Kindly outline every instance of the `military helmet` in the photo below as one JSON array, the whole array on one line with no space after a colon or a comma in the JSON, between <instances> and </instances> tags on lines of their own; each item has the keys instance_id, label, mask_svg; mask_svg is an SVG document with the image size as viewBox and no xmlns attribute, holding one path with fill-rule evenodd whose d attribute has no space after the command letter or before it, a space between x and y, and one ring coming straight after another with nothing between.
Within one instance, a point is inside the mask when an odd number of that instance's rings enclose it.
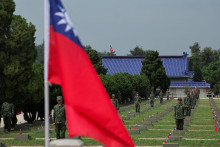
<instances>
[{"instance_id":1,"label":"military helmet","mask_svg":"<svg viewBox=\"0 0 220 147\"><path fill-rule=\"evenodd\" d=\"M136 94L139 94L139 92L136 92Z\"/></svg>"},{"instance_id":2,"label":"military helmet","mask_svg":"<svg viewBox=\"0 0 220 147\"><path fill-rule=\"evenodd\" d=\"M178 101L182 101L182 98L178 98Z\"/></svg>"},{"instance_id":3,"label":"military helmet","mask_svg":"<svg viewBox=\"0 0 220 147\"><path fill-rule=\"evenodd\" d=\"M112 94L112 96L115 96L115 94Z\"/></svg>"},{"instance_id":4,"label":"military helmet","mask_svg":"<svg viewBox=\"0 0 220 147\"><path fill-rule=\"evenodd\" d=\"M57 96L57 100L61 100L62 102L62 96Z\"/></svg>"}]
</instances>

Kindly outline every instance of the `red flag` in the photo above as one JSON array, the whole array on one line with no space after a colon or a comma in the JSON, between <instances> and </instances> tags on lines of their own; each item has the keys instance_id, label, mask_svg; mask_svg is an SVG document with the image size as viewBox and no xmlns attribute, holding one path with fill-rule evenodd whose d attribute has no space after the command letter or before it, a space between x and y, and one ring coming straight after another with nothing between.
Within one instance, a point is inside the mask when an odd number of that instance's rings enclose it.
<instances>
[{"instance_id":1,"label":"red flag","mask_svg":"<svg viewBox=\"0 0 220 147\"><path fill-rule=\"evenodd\" d=\"M136 127L135 125L133 129L134 129L135 131Z\"/></svg>"},{"instance_id":2,"label":"red flag","mask_svg":"<svg viewBox=\"0 0 220 147\"><path fill-rule=\"evenodd\" d=\"M216 132L218 129L218 127L216 127L215 130Z\"/></svg>"},{"instance_id":3,"label":"red flag","mask_svg":"<svg viewBox=\"0 0 220 147\"><path fill-rule=\"evenodd\" d=\"M50 4L50 14L49 45L48 75L48 81L55 84L61 85L64 98L67 121L69 135L70 137L77 136L85 136L93 138L101 142L109 147L132 147L134 144L116 110L112 104L109 97L90 60L82 46L76 32L73 27L67 14L60 0L49 0Z\"/></svg>"},{"instance_id":4,"label":"red flag","mask_svg":"<svg viewBox=\"0 0 220 147\"><path fill-rule=\"evenodd\" d=\"M111 45L110 46L110 52L113 52L113 49Z\"/></svg>"},{"instance_id":5,"label":"red flag","mask_svg":"<svg viewBox=\"0 0 220 147\"><path fill-rule=\"evenodd\" d=\"M217 124L217 121L214 126L215 128Z\"/></svg>"}]
</instances>

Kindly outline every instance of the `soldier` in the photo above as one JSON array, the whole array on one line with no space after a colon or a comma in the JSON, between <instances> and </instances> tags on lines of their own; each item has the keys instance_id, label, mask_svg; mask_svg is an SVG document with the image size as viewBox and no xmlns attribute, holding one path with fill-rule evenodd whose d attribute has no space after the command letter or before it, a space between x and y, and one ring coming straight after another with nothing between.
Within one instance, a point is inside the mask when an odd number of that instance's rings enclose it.
<instances>
[{"instance_id":1,"label":"soldier","mask_svg":"<svg viewBox=\"0 0 220 147\"><path fill-rule=\"evenodd\" d=\"M120 106L119 108L119 103L117 99L115 98L115 94L112 94L112 99L111 100L117 111L118 109L119 111Z\"/></svg>"},{"instance_id":2,"label":"soldier","mask_svg":"<svg viewBox=\"0 0 220 147\"><path fill-rule=\"evenodd\" d=\"M191 114L191 106L192 102L190 97L190 93L188 91L187 95L188 96L184 98L185 114L186 116L190 116Z\"/></svg>"},{"instance_id":3,"label":"soldier","mask_svg":"<svg viewBox=\"0 0 220 147\"><path fill-rule=\"evenodd\" d=\"M65 108L64 104L62 102L62 96L57 96L57 102L58 104L54 106L53 119L53 123L54 121L53 125L55 125L56 138L58 139L63 138L65 138L66 124ZM61 136L60 134L61 131Z\"/></svg>"},{"instance_id":4,"label":"soldier","mask_svg":"<svg viewBox=\"0 0 220 147\"><path fill-rule=\"evenodd\" d=\"M121 93L118 89L117 98L119 102L119 105L121 103L122 99Z\"/></svg>"},{"instance_id":5,"label":"soldier","mask_svg":"<svg viewBox=\"0 0 220 147\"><path fill-rule=\"evenodd\" d=\"M135 108L136 112L140 112L140 109L141 97L140 97L138 92L137 91L135 98L134 96L134 100Z\"/></svg>"},{"instance_id":6,"label":"soldier","mask_svg":"<svg viewBox=\"0 0 220 147\"><path fill-rule=\"evenodd\" d=\"M192 100L191 104L191 108L194 109L196 101L196 96L194 92L192 91L190 96L191 102Z\"/></svg>"},{"instance_id":7,"label":"soldier","mask_svg":"<svg viewBox=\"0 0 220 147\"><path fill-rule=\"evenodd\" d=\"M11 130L12 116L13 118L14 112L14 105L12 104L8 104L10 103L6 102L2 104L1 113L2 118L3 116L4 123L4 127L5 131L6 131L10 132Z\"/></svg>"},{"instance_id":8,"label":"soldier","mask_svg":"<svg viewBox=\"0 0 220 147\"><path fill-rule=\"evenodd\" d=\"M182 103L182 99L180 98L178 98L178 102L174 107L174 117L176 121L176 129L179 130L183 130L184 118L185 120L184 111L184 105Z\"/></svg>"},{"instance_id":9,"label":"soldier","mask_svg":"<svg viewBox=\"0 0 220 147\"><path fill-rule=\"evenodd\" d=\"M162 105L163 101L163 93L161 89L159 94L160 102Z\"/></svg>"},{"instance_id":10,"label":"soldier","mask_svg":"<svg viewBox=\"0 0 220 147\"><path fill-rule=\"evenodd\" d=\"M151 107L155 107L154 106L155 94L154 96L153 89L150 95L150 103Z\"/></svg>"},{"instance_id":11,"label":"soldier","mask_svg":"<svg viewBox=\"0 0 220 147\"><path fill-rule=\"evenodd\" d=\"M169 95L170 93L168 88L167 93L167 100L169 100Z\"/></svg>"}]
</instances>

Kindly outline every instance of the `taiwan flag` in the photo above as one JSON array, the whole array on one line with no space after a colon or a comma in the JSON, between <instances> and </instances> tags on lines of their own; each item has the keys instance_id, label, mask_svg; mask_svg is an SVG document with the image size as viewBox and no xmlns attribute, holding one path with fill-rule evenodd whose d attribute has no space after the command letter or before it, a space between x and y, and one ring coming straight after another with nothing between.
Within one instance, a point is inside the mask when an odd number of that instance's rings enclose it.
<instances>
[{"instance_id":1,"label":"taiwan flag","mask_svg":"<svg viewBox=\"0 0 220 147\"><path fill-rule=\"evenodd\" d=\"M113 49L111 45L110 46L110 52L113 52Z\"/></svg>"},{"instance_id":2,"label":"taiwan flag","mask_svg":"<svg viewBox=\"0 0 220 147\"><path fill-rule=\"evenodd\" d=\"M65 104L68 132L70 137L79 136L86 136L94 139L109 147L128 147L135 146L116 110L112 104L108 95L101 81L83 47L79 39L78 35L71 22L60 0L49 0L49 6L45 16L48 16L49 24L48 28L49 32L48 39L49 37L48 50L44 52L49 54L47 59L45 54L45 61L47 68L45 76L48 82L59 85L61 85Z\"/></svg>"}]
</instances>

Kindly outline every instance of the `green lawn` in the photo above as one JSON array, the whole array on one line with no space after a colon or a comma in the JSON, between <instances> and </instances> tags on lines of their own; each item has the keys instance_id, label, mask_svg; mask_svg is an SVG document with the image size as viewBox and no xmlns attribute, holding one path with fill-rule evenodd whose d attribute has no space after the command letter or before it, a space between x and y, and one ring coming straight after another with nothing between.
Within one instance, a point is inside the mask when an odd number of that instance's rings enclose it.
<instances>
[{"instance_id":1,"label":"green lawn","mask_svg":"<svg viewBox=\"0 0 220 147\"><path fill-rule=\"evenodd\" d=\"M196 109L189 126L188 126L186 134L180 136L187 140L172 142L173 143L179 143L180 146L220 146L220 135L214 131L215 127L214 126L215 123L213 119L212 111L210 107L209 99L203 99L199 101L199 105ZM148 130L141 131L141 134L132 134L131 136L135 144L139 146L143 145L144 146L162 146L164 140L175 127L175 121L173 117L173 111L166 115L160 120L153 125L155 126L148 127ZM44 133L37 133L37 129L41 126L36 126L29 130L21 132L24 134L29 134L32 139L27 141L11 140L7 140L3 138L14 138L15 135L19 133L19 131L13 131L9 134L0 134L0 142L4 143L8 146L18 145L23 146L35 146L44 145ZM156 107L146 112L131 118L130 120L124 120L125 127L129 129L129 128L133 128L135 124L142 125L143 119L147 119L150 116L155 115L163 111L177 102L177 100L172 100L158 107ZM82 137L82 141L83 141L85 145L101 145L100 143L90 138ZM118 114L121 116L123 115L126 116L128 112L134 112L134 108L130 106L130 109ZM52 133L50 133L50 138L55 138L54 126L50 126ZM220 110L220 99L216 99L215 102ZM142 104L141 109L151 106L149 104ZM159 101L156 101L155 104L159 103ZM37 138L43 139L39 141ZM214 140L207 140L209 139L216 139ZM168 139L168 143L170 142Z\"/></svg>"}]
</instances>

